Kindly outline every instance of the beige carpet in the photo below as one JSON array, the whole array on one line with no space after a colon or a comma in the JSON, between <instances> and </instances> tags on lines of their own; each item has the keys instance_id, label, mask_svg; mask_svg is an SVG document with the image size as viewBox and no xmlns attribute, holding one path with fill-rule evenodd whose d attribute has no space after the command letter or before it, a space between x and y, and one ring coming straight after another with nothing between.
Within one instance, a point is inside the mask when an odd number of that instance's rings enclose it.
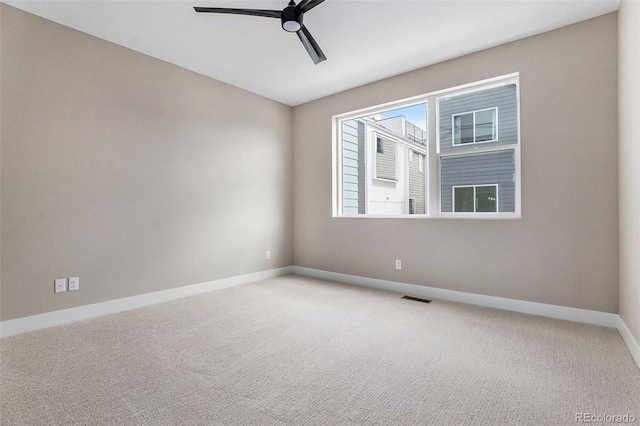
<instances>
[{"instance_id":1,"label":"beige carpet","mask_svg":"<svg viewBox=\"0 0 640 426\"><path fill-rule=\"evenodd\" d=\"M67 325L1 339L1 425L392 425L575 424L576 413L634 416L640 425L640 372L616 330L441 301L428 304L400 299L399 295L294 276L287 276Z\"/></svg>"}]
</instances>

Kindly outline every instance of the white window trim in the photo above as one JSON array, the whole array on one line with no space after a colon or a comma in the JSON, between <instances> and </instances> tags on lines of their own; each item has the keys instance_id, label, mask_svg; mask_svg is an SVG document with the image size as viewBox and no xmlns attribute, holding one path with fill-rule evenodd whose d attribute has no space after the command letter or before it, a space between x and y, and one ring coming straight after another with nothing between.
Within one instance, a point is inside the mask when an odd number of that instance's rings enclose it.
<instances>
[{"instance_id":1,"label":"white window trim","mask_svg":"<svg viewBox=\"0 0 640 426\"><path fill-rule=\"evenodd\" d=\"M379 218L384 219L477 219L504 220L521 218L521 138L519 72L509 74L427 93L396 101L389 102L352 111L347 113L334 115L332 121L332 131L334 143L332 145L332 216L336 218L361 219ZM439 129L437 125L437 118L439 114L438 100L444 96L451 97L486 89L503 86L516 83L517 119L517 143L503 146L480 146L483 144L473 144L457 145L454 156L473 152L496 151L502 149L514 149L515 161L515 212L483 213L450 213L441 211L441 202L438 190L441 184L440 165ZM343 214L341 173L342 169L342 153L341 122L396 109L425 103L430 112L427 116L427 146L425 150L426 184L426 214L400 215L366 214L351 215ZM368 144L365 144L365 156L370 157ZM368 192L365 190L365 199L368 204ZM367 179L372 168L367 167Z\"/></svg>"},{"instance_id":2,"label":"white window trim","mask_svg":"<svg viewBox=\"0 0 640 426\"><path fill-rule=\"evenodd\" d=\"M476 214L480 213L493 214L500 213L499 208L499 184L478 184L476 185L464 185L452 186L452 212L458 214L462 213L465 214L469 214L471 213ZM496 188L496 212L477 212L477 188L480 187L491 187L491 186ZM474 202L474 212L455 212L455 190L459 188L474 188L473 194Z\"/></svg>"},{"instance_id":3,"label":"white window trim","mask_svg":"<svg viewBox=\"0 0 640 426\"><path fill-rule=\"evenodd\" d=\"M461 147L478 144L491 143L499 142L498 107L492 107L478 110L469 111L461 113L452 114L451 121L451 147ZM495 138L490 140L484 141L476 141L476 113L490 110L495 110ZM462 144L464 143L455 144L454 129L455 117L465 115L472 114L473 120L473 142Z\"/></svg>"}]
</instances>

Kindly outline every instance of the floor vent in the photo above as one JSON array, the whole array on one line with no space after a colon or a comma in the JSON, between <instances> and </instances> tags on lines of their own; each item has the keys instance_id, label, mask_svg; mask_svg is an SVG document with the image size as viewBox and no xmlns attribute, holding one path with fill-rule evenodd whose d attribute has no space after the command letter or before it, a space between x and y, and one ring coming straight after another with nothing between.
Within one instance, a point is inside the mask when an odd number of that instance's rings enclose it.
<instances>
[{"instance_id":1,"label":"floor vent","mask_svg":"<svg viewBox=\"0 0 640 426\"><path fill-rule=\"evenodd\" d=\"M401 299L406 299L420 302L427 303L429 303L433 301L431 300L425 299L411 296L405 295L401 297L403 298Z\"/></svg>"}]
</instances>

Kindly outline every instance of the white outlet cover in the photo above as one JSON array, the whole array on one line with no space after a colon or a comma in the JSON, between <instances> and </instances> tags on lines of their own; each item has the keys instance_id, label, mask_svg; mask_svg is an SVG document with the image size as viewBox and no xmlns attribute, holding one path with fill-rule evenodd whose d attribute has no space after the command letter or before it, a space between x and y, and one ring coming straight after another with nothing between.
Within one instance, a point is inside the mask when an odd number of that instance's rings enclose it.
<instances>
[{"instance_id":1,"label":"white outlet cover","mask_svg":"<svg viewBox=\"0 0 640 426\"><path fill-rule=\"evenodd\" d=\"M75 291L79 290L79 277L73 277L69 278L69 283L68 290L71 291Z\"/></svg>"},{"instance_id":2,"label":"white outlet cover","mask_svg":"<svg viewBox=\"0 0 640 426\"><path fill-rule=\"evenodd\" d=\"M57 293L66 292L67 290L67 280L65 279L55 279L54 284L54 292Z\"/></svg>"},{"instance_id":3,"label":"white outlet cover","mask_svg":"<svg viewBox=\"0 0 640 426\"><path fill-rule=\"evenodd\" d=\"M266 251L266 259L269 260L271 259L271 253L270 251Z\"/></svg>"},{"instance_id":4,"label":"white outlet cover","mask_svg":"<svg viewBox=\"0 0 640 426\"><path fill-rule=\"evenodd\" d=\"M401 260L397 260L395 261L396 265L395 266L397 270L401 270L402 266L402 264Z\"/></svg>"}]
</instances>

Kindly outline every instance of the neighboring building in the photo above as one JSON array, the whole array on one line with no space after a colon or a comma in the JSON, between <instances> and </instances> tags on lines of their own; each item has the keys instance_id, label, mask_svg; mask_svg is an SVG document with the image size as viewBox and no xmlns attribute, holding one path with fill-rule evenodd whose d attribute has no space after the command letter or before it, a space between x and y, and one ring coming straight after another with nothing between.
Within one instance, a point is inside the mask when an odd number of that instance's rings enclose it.
<instances>
[{"instance_id":1,"label":"neighboring building","mask_svg":"<svg viewBox=\"0 0 640 426\"><path fill-rule=\"evenodd\" d=\"M441 185L441 212L514 212L516 203L515 194L516 171L515 160L515 147L518 142L517 92L515 83L440 99L438 103Z\"/></svg>"},{"instance_id":2,"label":"neighboring building","mask_svg":"<svg viewBox=\"0 0 640 426\"><path fill-rule=\"evenodd\" d=\"M343 176L343 214L351 215L360 214L426 214L426 132L409 122L402 116L378 120L365 117L342 122Z\"/></svg>"}]
</instances>

